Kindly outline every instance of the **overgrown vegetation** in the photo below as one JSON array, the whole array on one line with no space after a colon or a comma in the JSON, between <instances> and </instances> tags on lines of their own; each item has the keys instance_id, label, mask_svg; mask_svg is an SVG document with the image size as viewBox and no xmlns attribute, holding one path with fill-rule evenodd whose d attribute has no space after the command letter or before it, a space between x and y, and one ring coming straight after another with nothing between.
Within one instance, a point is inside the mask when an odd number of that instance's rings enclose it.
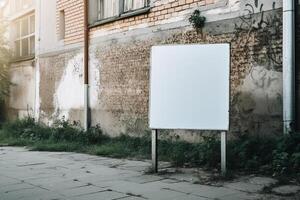
<instances>
[{"instance_id":1,"label":"overgrown vegetation","mask_svg":"<svg viewBox=\"0 0 300 200\"><path fill-rule=\"evenodd\" d=\"M70 123L67 121L57 121L51 128L41 123L36 123L33 117L3 124L0 130L0 144L4 145L27 146L33 150L48 151L72 151L119 158L127 158L150 159L151 155L151 139L149 134L142 137L131 137L124 135L115 138L111 138L103 134L100 127L91 128L88 132L84 132L77 123ZM295 175L300 178L300 134L295 134L297 133L276 138L266 138L250 136L244 136L228 142L228 162L230 170L241 170L249 172L267 174L279 176ZM158 148L159 152L159 159L172 162L176 166L207 167L215 169L220 167L220 141L215 137L211 136L209 137L204 137L202 142L196 143L190 143L179 140L160 140Z\"/></svg>"},{"instance_id":2,"label":"overgrown vegetation","mask_svg":"<svg viewBox=\"0 0 300 200\"><path fill-rule=\"evenodd\" d=\"M5 36L6 28L3 22L1 20L0 22L0 120L3 120L3 115L2 109L3 111L4 101L6 97L7 97L9 93L9 89L10 85L8 69L9 63L11 57L11 53L8 47L7 42Z\"/></svg>"}]
</instances>

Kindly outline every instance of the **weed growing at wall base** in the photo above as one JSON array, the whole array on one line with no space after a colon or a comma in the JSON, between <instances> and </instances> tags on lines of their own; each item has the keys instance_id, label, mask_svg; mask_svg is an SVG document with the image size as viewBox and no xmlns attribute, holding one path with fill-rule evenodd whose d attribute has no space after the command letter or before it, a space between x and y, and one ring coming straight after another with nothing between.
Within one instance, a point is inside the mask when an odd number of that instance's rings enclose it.
<instances>
[{"instance_id":1,"label":"weed growing at wall base","mask_svg":"<svg viewBox=\"0 0 300 200\"><path fill-rule=\"evenodd\" d=\"M131 137L127 135L123 135L113 138L103 134L100 127L94 127L86 132L76 123L71 123L67 121L57 121L51 128L41 123L36 123L33 117L21 120L17 120L13 122L8 122L2 125L0 129L0 145L27 146L32 150L47 151L68 151L86 153L102 156L106 156L118 158L126 158L147 159L151 159L151 139L150 134L146 134L142 137ZM295 133L290 135L274 138L266 138L255 136L244 136L228 142L228 162L230 170L241 170L245 172L258 173L280 176L296 176L300 180L300 134ZM211 169L220 168L220 142L218 138L213 136L203 137L202 142L194 143L189 143L178 139L174 141L170 139L160 140L158 145L159 157L160 160L172 162L176 166L206 167Z\"/></svg>"}]
</instances>

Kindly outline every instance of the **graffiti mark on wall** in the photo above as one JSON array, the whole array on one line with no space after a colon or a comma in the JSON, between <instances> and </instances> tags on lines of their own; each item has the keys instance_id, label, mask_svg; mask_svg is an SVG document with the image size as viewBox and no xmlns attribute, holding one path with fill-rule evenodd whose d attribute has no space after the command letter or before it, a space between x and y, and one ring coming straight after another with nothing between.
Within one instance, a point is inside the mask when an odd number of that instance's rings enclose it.
<instances>
[{"instance_id":1,"label":"graffiti mark on wall","mask_svg":"<svg viewBox=\"0 0 300 200\"><path fill-rule=\"evenodd\" d=\"M267 14L264 10L264 3L262 3L258 0L253 0L252 3L246 3L244 8L245 14L241 18L241 23L235 25L235 31L236 29L234 40L238 40L238 38L245 38L247 39L240 40L238 45L242 48L245 55L251 57L255 63L266 66L268 69L272 69L277 71L281 71L282 59L281 48L273 47L280 41L281 36L282 24L282 20L280 14L273 12L271 14ZM254 47L246 45L250 40L253 40L253 35L255 35L255 43ZM276 2L273 0L272 5L273 9L275 9ZM257 53L252 54L250 53L254 51ZM255 13L259 13L256 16Z\"/></svg>"}]
</instances>

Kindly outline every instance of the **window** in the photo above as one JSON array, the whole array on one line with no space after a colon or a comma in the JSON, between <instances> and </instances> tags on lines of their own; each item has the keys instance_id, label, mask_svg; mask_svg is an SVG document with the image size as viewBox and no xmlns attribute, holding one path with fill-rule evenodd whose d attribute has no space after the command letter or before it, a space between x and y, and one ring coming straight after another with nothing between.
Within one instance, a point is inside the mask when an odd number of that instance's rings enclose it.
<instances>
[{"instance_id":1,"label":"window","mask_svg":"<svg viewBox=\"0 0 300 200\"><path fill-rule=\"evenodd\" d=\"M98 5L98 20L101 20L113 17L119 16L124 13L137 10L145 7L149 4L146 3L149 1L145 0L99 0L97 1Z\"/></svg>"},{"instance_id":2,"label":"window","mask_svg":"<svg viewBox=\"0 0 300 200\"><path fill-rule=\"evenodd\" d=\"M147 1L145 0L125 0L124 3L124 12L132 11L135 10L146 7L147 5Z\"/></svg>"},{"instance_id":3,"label":"window","mask_svg":"<svg viewBox=\"0 0 300 200\"><path fill-rule=\"evenodd\" d=\"M119 14L119 0L98 0L98 18L99 20L108 18L116 16Z\"/></svg>"},{"instance_id":4,"label":"window","mask_svg":"<svg viewBox=\"0 0 300 200\"><path fill-rule=\"evenodd\" d=\"M34 14L31 14L16 20L14 23L15 31L15 41L14 39L15 45L15 57L24 57L34 55L35 51L35 18Z\"/></svg>"},{"instance_id":5,"label":"window","mask_svg":"<svg viewBox=\"0 0 300 200\"><path fill-rule=\"evenodd\" d=\"M65 37L65 14L64 10L63 10L59 12L59 33L58 38L59 40L63 40Z\"/></svg>"},{"instance_id":6,"label":"window","mask_svg":"<svg viewBox=\"0 0 300 200\"><path fill-rule=\"evenodd\" d=\"M29 8L33 3L33 0L14 0L14 11L18 11Z\"/></svg>"}]
</instances>

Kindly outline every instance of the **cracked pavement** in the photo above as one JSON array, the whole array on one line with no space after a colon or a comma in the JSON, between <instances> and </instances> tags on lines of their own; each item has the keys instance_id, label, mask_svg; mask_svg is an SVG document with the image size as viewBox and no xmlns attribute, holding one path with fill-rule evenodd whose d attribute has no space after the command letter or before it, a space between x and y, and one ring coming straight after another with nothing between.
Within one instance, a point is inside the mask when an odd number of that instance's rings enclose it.
<instances>
[{"instance_id":1,"label":"cracked pavement","mask_svg":"<svg viewBox=\"0 0 300 200\"><path fill-rule=\"evenodd\" d=\"M223 183L221 186L214 186L195 184L189 181L177 177L178 174L168 175L147 175L144 173L151 165L149 161L136 161L121 159L115 159L76 153L58 152L41 152L29 151L25 148L9 147L0 147L0 200L109 200L141 200L145 199L162 200L201 200L218 199L222 200L249 199L299 199L294 196L280 196L273 194L265 194L261 192L265 187L274 184L276 180L263 177L255 177Z\"/></svg>"}]
</instances>

